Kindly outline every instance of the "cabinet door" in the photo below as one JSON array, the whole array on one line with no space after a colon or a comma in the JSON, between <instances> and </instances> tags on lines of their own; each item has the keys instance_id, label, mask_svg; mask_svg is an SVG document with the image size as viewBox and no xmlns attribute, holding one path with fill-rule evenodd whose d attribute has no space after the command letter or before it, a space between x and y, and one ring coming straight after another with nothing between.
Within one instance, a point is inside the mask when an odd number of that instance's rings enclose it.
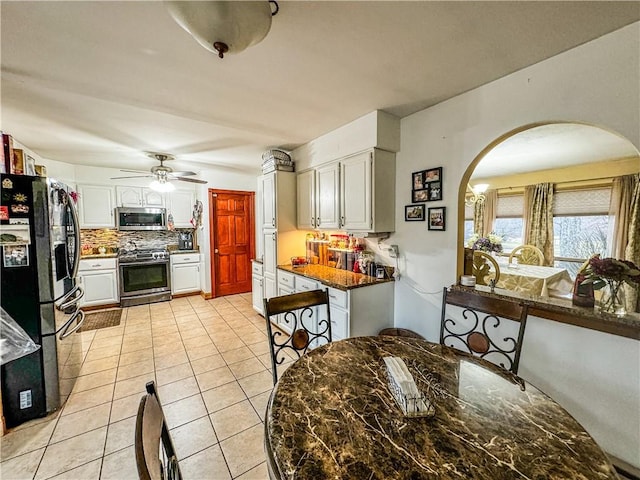
<instances>
[{"instance_id":1,"label":"cabinet door","mask_svg":"<svg viewBox=\"0 0 640 480\"><path fill-rule=\"evenodd\" d=\"M118 206L142 207L143 203L142 190L140 187L116 186L117 200Z\"/></svg>"},{"instance_id":2,"label":"cabinet door","mask_svg":"<svg viewBox=\"0 0 640 480\"><path fill-rule=\"evenodd\" d=\"M200 281L199 264L195 263L189 263L187 264L181 264L173 265L171 273L172 273L171 279L172 293L175 294L191 292L200 290Z\"/></svg>"},{"instance_id":3,"label":"cabinet door","mask_svg":"<svg viewBox=\"0 0 640 480\"><path fill-rule=\"evenodd\" d=\"M316 228L316 210L315 179L316 175L314 170L310 170L297 175L296 179L297 187L297 227L303 229Z\"/></svg>"},{"instance_id":4,"label":"cabinet door","mask_svg":"<svg viewBox=\"0 0 640 480\"><path fill-rule=\"evenodd\" d=\"M372 226L372 184L371 180L372 166L372 152L363 152L341 161L340 189L341 199L341 220L342 228L346 230L370 230Z\"/></svg>"},{"instance_id":5,"label":"cabinet door","mask_svg":"<svg viewBox=\"0 0 640 480\"><path fill-rule=\"evenodd\" d=\"M316 170L316 210L317 216L316 227L324 229L335 229L340 228L339 207L340 207L339 198L339 177L340 167L338 163L333 163L326 166L322 166Z\"/></svg>"},{"instance_id":6,"label":"cabinet door","mask_svg":"<svg viewBox=\"0 0 640 480\"><path fill-rule=\"evenodd\" d=\"M263 274L270 274L274 279L276 275L277 249L276 245L277 233L272 230L263 232L263 246L264 250L263 269Z\"/></svg>"},{"instance_id":7,"label":"cabinet door","mask_svg":"<svg viewBox=\"0 0 640 480\"><path fill-rule=\"evenodd\" d=\"M184 190L176 190L169 193L167 201L167 213L173 215L174 226L177 228L191 228L194 226L190 224L193 212L193 207L195 203L195 192Z\"/></svg>"},{"instance_id":8,"label":"cabinet door","mask_svg":"<svg viewBox=\"0 0 640 480\"><path fill-rule=\"evenodd\" d=\"M115 202L114 188L110 186L94 185L79 185L78 189L79 195L79 217L80 227L88 229L95 228L114 228L115 222L114 210Z\"/></svg>"},{"instance_id":9,"label":"cabinet door","mask_svg":"<svg viewBox=\"0 0 640 480\"><path fill-rule=\"evenodd\" d=\"M276 228L276 177L275 172L262 176L262 210L263 228Z\"/></svg>"},{"instance_id":10,"label":"cabinet door","mask_svg":"<svg viewBox=\"0 0 640 480\"><path fill-rule=\"evenodd\" d=\"M163 193L151 189L146 188L142 189L142 194L143 206L153 207L157 207L161 208L165 206L165 201Z\"/></svg>"},{"instance_id":11,"label":"cabinet door","mask_svg":"<svg viewBox=\"0 0 640 480\"><path fill-rule=\"evenodd\" d=\"M253 275L252 278L252 304L255 311L264 316L263 307L263 300L264 296L263 285L263 276Z\"/></svg>"},{"instance_id":12,"label":"cabinet door","mask_svg":"<svg viewBox=\"0 0 640 480\"><path fill-rule=\"evenodd\" d=\"M106 305L119 302L118 280L116 270L99 270L84 272L78 275L79 282L85 293L80 302L80 306Z\"/></svg>"},{"instance_id":13,"label":"cabinet door","mask_svg":"<svg viewBox=\"0 0 640 480\"><path fill-rule=\"evenodd\" d=\"M277 295L277 286L275 278L268 275L265 275L263 278L264 298L269 298L273 297Z\"/></svg>"},{"instance_id":14,"label":"cabinet door","mask_svg":"<svg viewBox=\"0 0 640 480\"><path fill-rule=\"evenodd\" d=\"M281 314L277 316L277 323L280 328L290 334L292 333L294 326L293 318L291 315ZM285 295L289 295L293 293L293 291L287 288L282 286L278 286L278 295L280 296ZM300 314L297 311L296 314Z\"/></svg>"},{"instance_id":15,"label":"cabinet door","mask_svg":"<svg viewBox=\"0 0 640 480\"><path fill-rule=\"evenodd\" d=\"M331 306L330 309L331 320L332 336L332 340L334 341L347 338L349 337L349 316L348 311L343 309Z\"/></svg>"}]
</instances>

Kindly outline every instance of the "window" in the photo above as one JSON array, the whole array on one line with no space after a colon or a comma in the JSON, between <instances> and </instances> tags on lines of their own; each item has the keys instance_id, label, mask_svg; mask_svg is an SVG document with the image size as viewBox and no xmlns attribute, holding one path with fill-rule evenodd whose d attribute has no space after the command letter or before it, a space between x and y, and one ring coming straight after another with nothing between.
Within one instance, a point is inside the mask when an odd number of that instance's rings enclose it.
<instances>
[{"instance_id":1,"label":"window","mask_svg":"<svg viewBox=\"0 0 640 480\"><path fill-rule=\"evenodd\" d=\"M608 235L609 229L609 218L608 211L611 188L598 188L572 191L560 191L555 193L554 218L554 246L555 266L566 268L572 276L576 274L582 263L592 255L596 253L606 256L609 249Z\"/></svg>"},{"instance_id":2,"label":"window","mask_svg":"<svg viewBox=\"0 0 640 480\"><path fill-rule=\"evenodd\" d=\"M507 195L498 197L496 209L496 218L494 224L494 230L496 234L501 236L503 240L503 255L509 254L515 247L523 244L523 217L524 195Z\"/></svg>"}]
</instances>

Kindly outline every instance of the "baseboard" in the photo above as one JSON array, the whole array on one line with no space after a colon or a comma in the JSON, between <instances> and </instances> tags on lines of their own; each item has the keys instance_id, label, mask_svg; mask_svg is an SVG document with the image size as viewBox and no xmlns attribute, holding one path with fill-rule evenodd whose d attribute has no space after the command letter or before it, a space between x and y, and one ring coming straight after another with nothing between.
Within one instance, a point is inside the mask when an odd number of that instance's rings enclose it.
<instances>
[{"instance_id":1,"label":"baseboard","mask_svg":"<svg viewBox=\"0 0 640 480\"><path fill-rule=\"evenodd\" d=\"M186 297L192 296L201 295L202 292L196 291L192 292L191 292L176 294L172 294L172 297L173 299Z\"/></svg>"},{"instance_id":2,"label":"baseboard","mask_svg":"<svg viewBox=\"0 0 640 480\"><path fill-rule=\"evenodd\" d=\"M623 475L627 478L631 480L640 480L640 469L631 465L627 462L613 455L609 454L608 455L610 459L618 473Z\"/></svg>"},{"instance_id":3,"label":"baseboard","mask_svg":"<svg viewBox=\"0 0 640 480\"><path fill-rule=\"evenodd\" d=\"M206 300L210 300L214 298L211 292L200 292L201 296Z\"/></svg>"},{"instance_id":4,"label":"baseboard","mask_svg":"<svg viewBox=\"0 0 640 480\"><path fill-rule=\"evenodd\" d=\"M100 310L118 307L120 307L120 303L110 303L112 304L108 304L89 306L83 306L79 309L86 312L94 310Z\"/></svg>"}]
</instances>

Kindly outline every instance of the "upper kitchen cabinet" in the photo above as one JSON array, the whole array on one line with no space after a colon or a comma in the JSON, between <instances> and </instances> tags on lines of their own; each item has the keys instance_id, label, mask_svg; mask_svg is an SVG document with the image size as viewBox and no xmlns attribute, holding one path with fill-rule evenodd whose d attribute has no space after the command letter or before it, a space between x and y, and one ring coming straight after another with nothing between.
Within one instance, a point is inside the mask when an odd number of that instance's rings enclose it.
<instances>
[{"instance_id":1,"label":"upper kitchen cabinet","mask_svg":"<svg viewBox=\"0 0 640 480\"><path fill-rule=\"evenodd\" d=\"M339 201L340 197L339 185L340 165L337 161L305 172L300 173L297 177L297 202L298 212L297 216L298 228L311 228L336 229L340 227L340 205Z\"/></svg>"},{"instance_id":2,"label":"upper kitchen cabinet","mask_svg":"<svg viewBox=\"0 0 640 480\"><path fill-rule=\"evenodd\" d=\"M295 173L289 172L275 171L261 177L262 196L261 203L262 229L277 229L279 232L296 230L296 207L294 199L296 198L296 177Z\"/></svg>"},{"instance_id":3,"label":"upper kitchen cabinet","mask_svg":"<svg viewBox=\"0 0 640 480\"><path fill-rule=\"evenodd\" d=\"M99 185L78 185L79 201L78 207L80 227L85 229L108 228L114 228L115 224L114 212L115 202L115 190L113 186Z\"/></svg>"},{"instance_id":4,"label":"upper kitchen cabinet","mask_svg":"<svg viewBox=\"0 0 640 480\"><path fill-rule=\"evenodd\" d=\"M123 207L157 207L161 208L165 206L163 194L148 188L131 186L116 186L117 201L117 205Z\"/></svg>"},{"instance_id":5,"label":"upper kitchen cabinet","mask_svg":"<svg viewBox=\"0 0 640 480\"><path fill-rule=\"evenodd\" d=\"M384 150L372 149L340 160L340 228L349 232L375 233L394 232L395 226L395 154Z\"/></svg>"},{"instance_id":6,"label":"upper kitchen cabinet","mask_svg":"<svg viewBox=\"0 0 640 480\"><path fill-rule=\"evenodd\" d=\"M193 214L193 209L196 199L195 191L183 190L175 190L167 194L166 202L167 214L172 214L175 228L193 228L193 226L190 222Z\"/></svg>"}]
</instances>

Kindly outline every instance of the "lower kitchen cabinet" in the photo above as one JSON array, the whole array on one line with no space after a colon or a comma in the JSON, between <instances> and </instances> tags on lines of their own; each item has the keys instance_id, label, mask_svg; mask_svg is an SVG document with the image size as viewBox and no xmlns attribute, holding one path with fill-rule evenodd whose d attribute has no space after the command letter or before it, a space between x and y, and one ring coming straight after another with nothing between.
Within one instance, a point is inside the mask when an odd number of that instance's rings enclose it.
<instances>
[{"instance_id":1,"label":"lower kitchen cabinet","mask_svg":"<svg viewBox=\"0 0 640 480\"><path fill-rule=\"evenodd\" d=\"M97 259L84 259L80 261L78 272L78 280L85 293L79 304L82 307L105 305L119 303L119 296L117 263L115 258L99 258Z\"/></svg>"},{"instance_id":2,"label":"lower kitchen cabinet","mask_svg":"<svg viewBox=\"0 0 640 480\"><path fill-rule=\"evenodd\" d=\"M328 288L333 340L338 340L350 337L377 335L379 331L385 328L393 327L394 299L394 282L388 282L345 290L325 286L322 282L315 280L283 270L278 270L278 286L281 291L288 293ZM283 322L277 325L290 332L290 326Z\"/></svg>"},{"instance_id":3,"label":"lower kitchen cabinet","mask_svg":"<svg viewBox=\"0 0 640 480\"><path fill-rule=\"evenodd\" d=\"M263 267L262 262L252 261L252 305L254 310L258 313L264 316L263 306L264 290L263 271Z\"/></svg>"},{"instance_id":4,"label":"lower kitchen cabinet","mask_svg":"<svg viewBox=\"0 0 640 480\"><path fill-rule=\"evenodd\" d=\"M170 256L171 274L171 289L173 295L178 294L198 292L201 290L200 283L200 254L194 253L185 253L181 254L173 254Z\"/></svg>"}]
</instances>

